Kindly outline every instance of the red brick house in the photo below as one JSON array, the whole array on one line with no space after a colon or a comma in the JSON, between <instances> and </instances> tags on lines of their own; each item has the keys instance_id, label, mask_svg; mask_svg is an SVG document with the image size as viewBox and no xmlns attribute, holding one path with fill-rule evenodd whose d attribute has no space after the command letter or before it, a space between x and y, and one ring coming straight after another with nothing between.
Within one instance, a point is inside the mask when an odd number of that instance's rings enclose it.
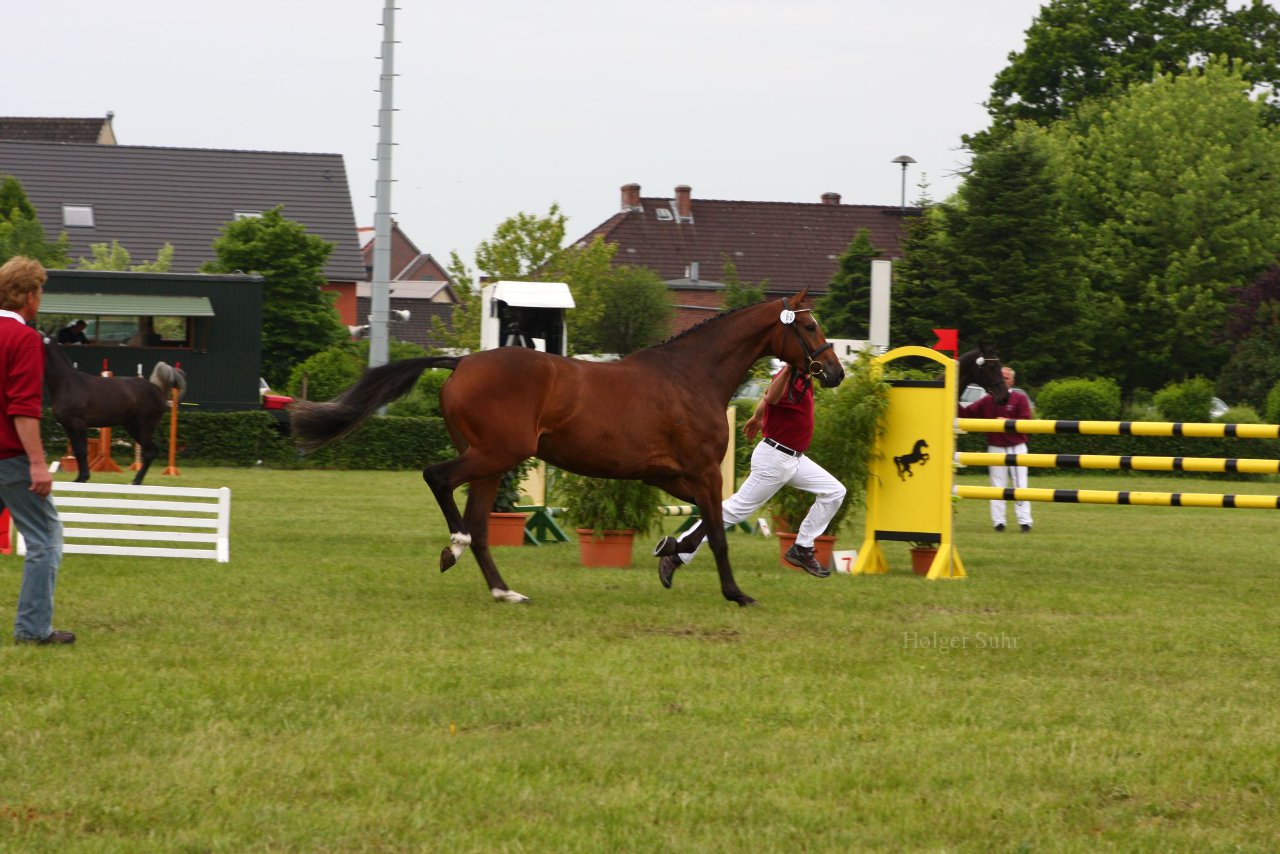
<instances>
[{"instance_id":1,"label":"red brick house","mask_svg":"<svg viewBox=\"0 0 1280 854\"><path fill-rule=\"evenodd\" d=\"M458 302L452 281L444 267L430 254L423 253L393 220L391 238L390 310L394 311L409 310L409 321L393 320L389 327L390 337L428 347L442 344L431 337L432 318L439 317L447 324L451 323L453 310ZM371 307L371 286L375 232L374 227L360 227L358 234L365 270L364 281L330 286L325 289L338 293L337 308L344 323L353 327L367 325Z\"/></svg>"},{"instance_id":2,"label":"red brick house","mask_svg":"<svg viewBox=\"0 0 1280 854\"><path fill-rule=\"evenodd\" d=\"M839 193L824 193L817 202L807 203L696 199L688 185L677 186L673 197L642 197L640 185L632 183L621 186L621 211L580 239L585 244L597 235L618 246L614 264L650 267L666 282L679 311L672 331L681 331L723 308L721 278L726 257L735 265L742 282L764 283L768 296L785 296L809 285L812 293L823 294L836 269L837 261L860 229L867 229L872 243L887 261L900 258L903 217L919 215L919 208L842 204Z\"/></svg>"}]
</instances>

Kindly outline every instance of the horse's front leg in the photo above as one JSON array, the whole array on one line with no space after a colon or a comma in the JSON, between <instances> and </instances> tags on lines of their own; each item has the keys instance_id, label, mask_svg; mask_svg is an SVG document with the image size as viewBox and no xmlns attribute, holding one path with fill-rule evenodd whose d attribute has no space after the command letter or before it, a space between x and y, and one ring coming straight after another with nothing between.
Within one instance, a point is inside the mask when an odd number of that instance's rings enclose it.
<instances>
[{"instance_id":1,"label":"horse's front leg","mask_svg":"<svg viewBox=\"0 0 1280 854\"><path fill-rule=\"evenodd\" d=\"M499 572L491 555L487 539L489 514L492 510L502 475L471 481L464 520L471 535L470 547L489 587L491 595L496 601L523 604L529 604L530 598L509 588Z\"/></svg>"},{"instance_id":2,"label":"horse's front leg","mask_svg":"<svg viewBox=\"0 0 1280 854\"><path fill-rule=\"evenodd\" d=\"M717 483L714 490L699 503L699 511L702 517L706 538L715 558L723 596L743 607L757 604L756 600L741 591L736 582L729 562L726 532L724 527L719 484Z\"/></svg>"},{"instance_id":3,"label":"horse's front leg","mask_svg":"<svg viewBox=\"0 0 1280 854\"><path fill-rule=\"evenodd\" d=\"M77 475L75 482L80 483L88 481L90 476L87 445L87 427L68 427L69 439L74 457L77 463Z\"/></svg>"},{"instance_id":4,"label":"horse's front leg","mask_svg":"<svg viewBox=\"0 0 1280 854\"><path fill-rule=\"evenodd\" d=\"M141 465L135 477L132 481L131 485L141 485L150 467L158 454L158 446L153 437L142 432L127 431L140 447L141 451Z\"/></svg>"}]
</instances>

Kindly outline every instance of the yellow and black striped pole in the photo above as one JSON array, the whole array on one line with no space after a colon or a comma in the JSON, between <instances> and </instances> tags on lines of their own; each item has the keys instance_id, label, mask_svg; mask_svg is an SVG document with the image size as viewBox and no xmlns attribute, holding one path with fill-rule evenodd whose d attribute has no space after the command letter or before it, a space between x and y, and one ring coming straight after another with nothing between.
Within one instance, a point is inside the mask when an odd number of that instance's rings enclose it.
<instances>
[{"instance_id":1,"label":"yellow and black striped pole","mask_svg":"<svg viewBox=\"0 0 1280 854\"><path fill-rule=\"evenodd\" d=\"M1062 503L1186 507L1252 509L1280 509L1280 496L1241 494L1191 493L1032 488L1004 488L981 486L956 485L952 494L964 499L1022 501Z\"/></svg>"},{"instance_id":2,"label":"yellow and black striped pole","mask_svg":"<svg viewBox=\"0 0 1280 854\"><path fill-rule=\"evenodd\" d=\"M1220 423L1036 420L957 418L954 425L961 431L996 433L1105 435L1130 436L1176 436L1202 438L1232 438L1271 439L1280 438L1280 425Z\"/></svg>"},{"instance_id":3,"label":"yellow and black striped pole","mask_svg":"<svg viewBox=\"0 0 1280 854\"><path fill-rule=\"evenodd\" d=\"M956 462L963 466L1022 466L1027 467L1213 473L1274 474L1280 473L1280 460L1223 458L1176 457L1125 455L1028 454L1012 454L985 452L960 452L955 455Z\"/></svg>"}]
</instances>

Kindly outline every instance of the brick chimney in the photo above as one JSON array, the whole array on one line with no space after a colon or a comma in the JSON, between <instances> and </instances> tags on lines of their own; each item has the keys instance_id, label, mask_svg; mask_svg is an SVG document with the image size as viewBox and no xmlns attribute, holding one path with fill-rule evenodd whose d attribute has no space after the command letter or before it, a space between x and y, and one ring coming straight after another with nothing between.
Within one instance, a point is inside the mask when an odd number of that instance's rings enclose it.
<instances>
[{"instance_id":1,"label":"brick chimney","mask_svg":"<svg viewBox=\"0 0 1280 854\"><path fill-rule=\"evenodd\" d=\"M643 211L640 199L640 185L636 183L629 183L621 186L621 212Z\"/></svg>"},{"instance_id":2,"label":"brick chimney","mask_svg":"<svg viewBox=\"0 0 1280 854\"><path fill-rule=\"evenodd\" d=\"M676 216L678 222L693 222L691 207L691 187L688 185L679 185L675 187L675 199L674 204Z\"/></svg>"},{"instance_id":3,"label":"brick chimney","mask_svg":"<svg viewBox=\"0 0 1280 854\"><path fill-rule=\"evenodd\" d=\"M822 193L821 199L823 204L828 205L839 205L841 201L841 196L839 193L831 192Z\"/></svg>"}]
</instances>

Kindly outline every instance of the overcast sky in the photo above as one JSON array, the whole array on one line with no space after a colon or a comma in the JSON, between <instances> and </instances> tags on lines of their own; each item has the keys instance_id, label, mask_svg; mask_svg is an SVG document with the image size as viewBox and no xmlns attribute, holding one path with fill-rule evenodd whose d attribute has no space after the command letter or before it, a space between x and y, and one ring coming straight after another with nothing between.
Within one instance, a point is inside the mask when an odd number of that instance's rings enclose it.
<instances>
[{"instance_id":1,"label":"overcast sky","mask_svg":"<svg viewBox=\"0 0 1280 854\"><path fill-rule=\"evenodd\" d=\"M695 198L815 202L828 190L855 204L899 204L902 172L892 159L905 153L918 161L907 173L908 202L924 174L936 200L955 189L961 135L986 126L982 100L1042 4L1037 0L575 0L426 2L402 0L395 21L397 65L393 210L404 231L424 250L443 260L455 249L471 264L475 248L502 220L521 211L543 215L555 201L569 218L568 238L576 239L618 211L620 185L639 182L645 195L670 196L676 184L690 184ZM113 111L120 144L339 153L344 156L358 225L373 225L382 0L169 0L31 0L6 5L0 65L0 115L89 117ZM152 250L128 246L137 258Z\"/></svg>"}]
</instances>

